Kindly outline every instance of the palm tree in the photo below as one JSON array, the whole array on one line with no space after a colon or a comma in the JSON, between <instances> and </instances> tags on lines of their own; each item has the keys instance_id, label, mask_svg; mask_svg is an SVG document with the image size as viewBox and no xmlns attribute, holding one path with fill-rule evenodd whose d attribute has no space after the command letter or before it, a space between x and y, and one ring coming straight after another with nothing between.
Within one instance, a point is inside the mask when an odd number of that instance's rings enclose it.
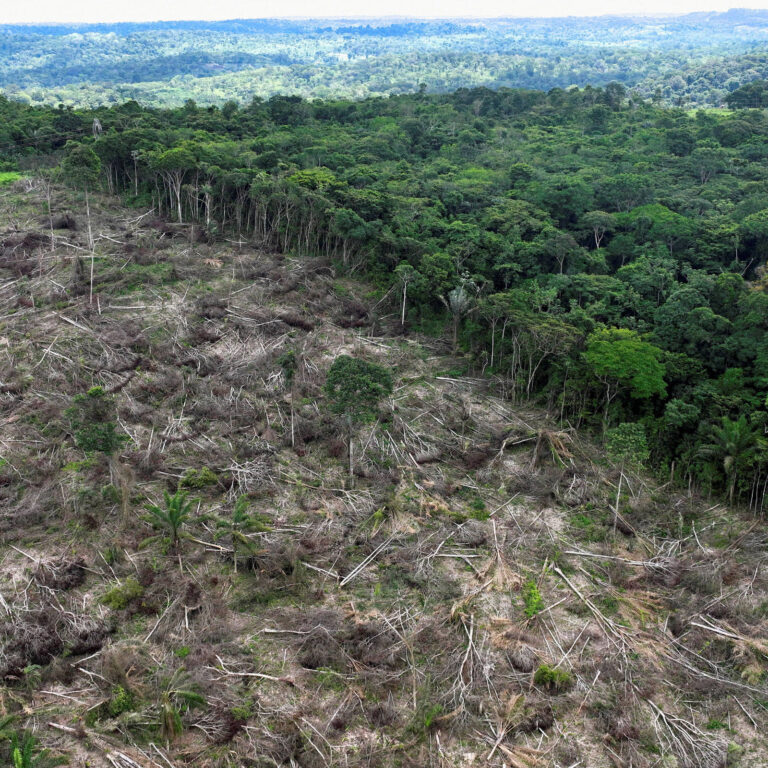
<instances>
[{"instance_id":1,"label":"palm tree","mask_svg":"<svg viewBox=\"0 0 768 768\"><path fill-rule=\"evenodd\" d=\"M757 451L760 442L757 429L748 423L745 415L742 415L735 421L723 416L721 425L712 426L712 443L703 446L700 450L701 455L720 462L727 482L729 503L733 503L737 482L742 471L749 466Z\"/></svg>"},{"instance_id":2,"label":"palm tree","mask_svg":"<svg viewBox=\"0 0 768 768\"><path fill-rule=\"evenodd\" d=\"M474 308L475 295L471 291L476 291L476 287L474 283L465 278L460 285L449 292L447 298L442 296L439 297L444 304L449 310L453 316L452 329L452 338L453 352L456 353L458 344L458 332L461 320L466 315Z\"/></svg>"},{"instance_id":3,"label":"palm tree","mask_svg":"<svg viewBox=\"0 0 768 768\"><path fill-rule=\"evenodd\" d=\"M247 556L252 556L263 552L247 534L251 532L256 532L270 530L262 521L248 513L248 498L240 495L234 506L231 518L216 518L216 526L219 530L214 537L219 539L227 535L231 537L233 549L234 569L237 573L238 561L238 554L241 550Z\"/></svg>"},{"instance_id":4,"label":"palm tree","mask_svg":"<svg viewBox=\"0 0 768 768\"><path fill-rule=\"evenodd\" d=\"M146 508L150 514L143 518L162 533L148 538L145 543L162 537L166 535L170 537L171 547L175 550L183 534L181 529L190 517L190 509L200 500L196 499L187 499L187 493L179 490L172 497L168 492L164 492L165 509L155 504L148 504Z\"/></svg>"}]
</instances>

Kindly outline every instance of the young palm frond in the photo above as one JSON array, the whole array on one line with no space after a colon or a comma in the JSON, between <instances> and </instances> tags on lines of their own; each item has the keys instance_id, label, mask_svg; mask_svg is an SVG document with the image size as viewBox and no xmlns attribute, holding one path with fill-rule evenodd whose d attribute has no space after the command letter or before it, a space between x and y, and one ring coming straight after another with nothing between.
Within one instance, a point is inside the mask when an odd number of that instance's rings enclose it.
<instances>
[{"instance_id":1,"label":"young palm frond","mask_svg":"<svg viewBox=\"0 0 768 768\"><path fill-rule=\"evenodd\" d=\"M37 739L29 733L22 733L20 738L18 734L13 734L11 749L12 768L53 768L68 762L64 756L54 756L48 748L37 750Z\"/></svg>"},{"instance_id":2,"label":"young palm frond","mask_svg":"<svg viewBox=\"0 0 768 768\"><path fill-rule=\"evenodd\" d=\"M175 549L183 535L182 528L189 518L191 509L200 500L196 499L187 499L187 492L177 491L172 497L166 490L164 494L165 508L161 507L155 504L149 504L145 507L150 513L143 518L161 532L145 540L144 544L167 535L170 540L171 547Z\"/></svg>"},{"instance_id":3,"label":"young palm frond","mask_svg":"<svg viewBox=\"0 0 768 768\"><path fill-rule=\"evenodd\" d=\"M159 725L162 736L168 744L181 734L183 730L182 714L197 706L205 706L207 702L204 696L195 690L195 686L185 669L181 668L175 671L171 677L164 681L163 690L161 700L160 721Z\"/></svg>"},{"instance_id":4,"label":"young palm frond","mask_svg":"<svg viewBox=\"0 0 768 768\"><path fill-rule=\"evenodd\" d=\"M0 742L10 740L14 737L15 733L10 726L17 720L16 715L8 715L0 717Z\"/></svg>"},{"instance_id":5,"label":"young palm frond","mask_svg":"<svg viewBox=\"0 0 768 768\"><path fill-rule=\"evenodd\" d=\"M246 496L240 496L235 504L230 518L215 518L218 531L215 535L215 539L220 539L228 535L231 539L234 552L234 561L235 571L237 571L238 557L241 553L248 557L261 553L261 549L254 540L246 534L270 529L258 517L248 513L248 500Z\"/></svg>"}]
</instances>

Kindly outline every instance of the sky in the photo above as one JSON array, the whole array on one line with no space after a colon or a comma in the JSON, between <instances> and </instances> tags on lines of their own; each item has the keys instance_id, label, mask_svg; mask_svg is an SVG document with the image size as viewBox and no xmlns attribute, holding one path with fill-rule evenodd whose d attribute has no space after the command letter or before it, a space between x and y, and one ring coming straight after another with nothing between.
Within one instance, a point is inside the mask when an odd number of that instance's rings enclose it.
<instances>
[{"instance_id":1,"label":"sky","mask_svg":"<svg viewBox=\"0 0 768 768\"><path fill-rule=\"evenodd\" d=\"M295 17L372 17L395 16L434 17L565 16L584 16L614 14L686 13L696 11L723 11L734 5L734 0L645 0L641 5L635 0L541 0L535 2L515 0L282 0L279 4L271 0L133 0L129 2L113 2L109 0L35 0L24 2L3 0L0 4L0 23L81 22L95 22ZM736 0L736 7L768 8L768 0L753 0L740 6Z\"/></svg>"}]
</instances>

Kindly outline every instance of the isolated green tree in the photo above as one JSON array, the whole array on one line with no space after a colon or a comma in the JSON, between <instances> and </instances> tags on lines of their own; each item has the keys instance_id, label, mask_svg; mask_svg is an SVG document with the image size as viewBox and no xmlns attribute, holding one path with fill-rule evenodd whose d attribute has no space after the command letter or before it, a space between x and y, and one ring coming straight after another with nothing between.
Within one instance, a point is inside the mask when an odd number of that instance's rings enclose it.
<instances>
[{"instance_id":1,"label":"isolated green tree","mask_svg":"<svg viewBox=\"0 0 768 768\"><path fill-rule=\"evenodd\" d=\"M346 355L342 355L336 358L329 371L324 389L329 409L334 413L345 418L347 426L348 442L349 476L353 476L354 465L353 452L353 424L371 420L375 418L380 401L392 392L393 383L390 371L379 365Z\"/></svg>"},{"instance_id":2,"label":"isolated green tree","mask_svg":"<svg viewBox=\"0 0 768 768\"><path fill-rule=\"evenodd\" d=\"M183 536L182 528L190 516L190 511L199 499L188 499L186 491L177 491L172 497L168 492L164 492L164 507L154 504L149 504L145 507L149 513L144 519L161 532L145 540L145 543L161 538L169 537L171 548L175 550Z\"/></svg>"},{"instance_id":3,"label":"isolated green tree","mask_svg":"<svg viewBox=\"0 0 768 768\"><path fill-rule=\"evenodd\" d=\"M661 360L662 350L649 342L643 340L637 332L627 329L612 328L595 330L587 339L584 356L597 379L603 383L605 389L604 402L603 427L607 427L610 404L622 389L628 390L631 396L636 399L645 399L666 393L666 385L664 380L665 368Z\"/></svg>"},{"instance_id":4,"label":"isolated green tree","mask_svg":"<svg viewBox=\"0 0 768 768\"><path fill-rule=\"evenodd\" d=\"M101 170L101 161L99 157L89 146L75 142L69 141L65 148L65 156L60 166L63 179L72 186L77 187L83 190L85 198L89 248L91 252L90 266L89 299L92 303L93 295L94 255L94 241L92 230L89 197L89 191L98 181Z\"/></svg>"},{"instance_id":5,"label":"isolated green tree","mask_svg":"<svg viewBox=\"0 0 768 768\"><path fill-rule=\"evenodd\" d=\"M416 270L407 262L403 262L396 267L395 274L401 288L401 327L405 327L405 323L407 304L407 295L409 285L418 282L421 277L420 273Z\"/></svg>"}]
</instances>

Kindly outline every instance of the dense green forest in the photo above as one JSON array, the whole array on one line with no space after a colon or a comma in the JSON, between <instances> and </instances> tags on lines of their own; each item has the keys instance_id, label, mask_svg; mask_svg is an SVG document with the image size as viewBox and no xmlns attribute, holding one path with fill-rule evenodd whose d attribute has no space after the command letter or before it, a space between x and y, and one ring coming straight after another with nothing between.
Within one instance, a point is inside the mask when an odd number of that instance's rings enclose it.
<instances>
[{"instance_id":1,"label":"dense green forest","mask_svg":"<svg viewBox=\"0 0 768 768\"><path fill-rule=\"evenodd\" d=\"M764 274L768 245L768 119L764 111L690 112L627 98L623 85L611 84L602 89L534 91L462 89L450 95L417 94L353 101L305 101L297 97L256 98L248 107L199 108L192 102L173 110L146 109L134 102L90 112L27 106L7 99L0 102L3 169L57 174L80 190L98 186L177 222L196 222L202 237L242 238L276 251L325 257L346 274L364 275L380 292L380 312L394 313L404 329L448 335L456 349L465 352L469 373L495 377L501 392L513 401L537 400L562 421L630 444L632 454L661 476L763 508L768 471L766 390L768 383L768 303Z\"/></svg>"},{"instance_id":2,"label":"dense green forest","mask_svg":"<svg viewBox=\"0 0 768 768\"><path fill-rule=\"evenodd\" d=\"M283 94L296 94L308 98L353 98L414 92L423 84L429 92L449 92L461 87L563 88L620 82L643 96L676 105L719 106L730 92L757 78L768 76L768 11L735 10L720 14L704 13L675 17L613 17L550 19L446 20L400 23L387 19L362 23L358 20L183 22L64 26L0 26L0 89L10 96L28 103L91 107L134 99L151 106L181 106L189 97L204 105Z\"/></svg>"}]
</instances>

